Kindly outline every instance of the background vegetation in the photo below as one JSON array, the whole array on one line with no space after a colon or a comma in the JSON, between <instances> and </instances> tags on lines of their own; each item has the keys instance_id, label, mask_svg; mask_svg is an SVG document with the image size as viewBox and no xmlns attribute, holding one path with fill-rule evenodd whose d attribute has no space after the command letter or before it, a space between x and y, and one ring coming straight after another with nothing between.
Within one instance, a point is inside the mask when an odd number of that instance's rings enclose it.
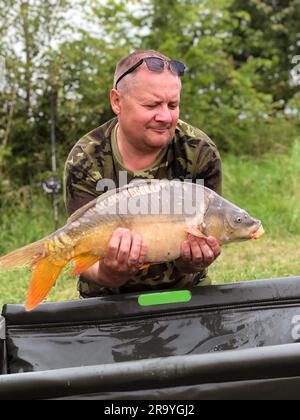
<instances>
[{"instance_id":1,"label":"background vegetation","mask_svg":"<svg viewBox=\"0 0 300 420\"><path fill-rule=\"evenodd\" d=\"M36 185L48 177L51 171L50 136L50 92L54 93L56 117L58 171L61 176L65 160L71 147L80 137L112 116L108 100L115 64L120 58L136 49L153 48L186 63L189 72L184 76L181 117L205 131L217 144L224 160L224 195L263 220L268 234L258 242L228 246L220 259L211 269L212 280L217 282L298 274L298 239L300 235L299 213L300 105L300 0L114 0L99 1L65 0L1 0L0 19L0 254L37 239L53 230L50 200ZM30 277L26 271L0 272L0 303L22 301ZM76 296L75 281L66 275L51 295L50 299L62 299ZM64 223L65 217L63 203L60 195L60 222Z\"/></svg>"}]
</instances>

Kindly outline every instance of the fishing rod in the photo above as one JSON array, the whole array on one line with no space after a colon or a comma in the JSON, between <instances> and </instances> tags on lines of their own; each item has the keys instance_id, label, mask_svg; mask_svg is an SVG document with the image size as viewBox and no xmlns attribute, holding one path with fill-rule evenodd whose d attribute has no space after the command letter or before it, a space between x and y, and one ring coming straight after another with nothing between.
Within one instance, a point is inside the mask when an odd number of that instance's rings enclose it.
<instances>
[{"instance_id":1,"label":"fishing rod","mask_svg":"<svg viewBox=\"0 0 300 420\"><path fill-rule=\"evenodd\" d=\"M48 178L42 184L44 191L51 194L53 212L54 226L55 230L59 229L58 228L58 195L60 191L61 187L61 183L57 176L56 150L56 93L54 90L53 86L51 86L50 97L50 109L51 131L51 161L52 175Z\"/></svg>"}]
</instances>

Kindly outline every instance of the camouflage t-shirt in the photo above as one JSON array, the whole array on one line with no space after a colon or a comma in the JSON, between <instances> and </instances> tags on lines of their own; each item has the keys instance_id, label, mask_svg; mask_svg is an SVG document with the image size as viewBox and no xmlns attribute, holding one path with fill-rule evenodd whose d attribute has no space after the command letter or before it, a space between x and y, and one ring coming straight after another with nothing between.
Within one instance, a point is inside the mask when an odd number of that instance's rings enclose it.
<instances>
[{"instance_id":1,"label":"camouflage t-shirt","mask_svg":"<svg viewBox=\"0 0 300 420\"><path fill-rule=\"evenodd\" d=\"M163 148L156 161L151 167L141 171L132 171L125 168L117 145L115 133L119 119L115 118L87 134L79 140L72 150L66 162L64 180L66 208L69 215L85 204L103 193L101 189L101 180L110 179L119 187L119 171L127 171L127 179L128 183L137 178L141 179L190 179L194 182L198 179L204 179L204 185L220 194L222 179L220 156L214 143L200 130L184 122L179 120L174 137L170 143ZM141 291L179 287L186 287L195 285L206 275L207 271L203 270L195 274L186 274L178 270L173 262L160 264L155 264L133 276L127 283L119 288L106 288L88 281L82 275L77 286L82 297L92 297L107 294L135 291Z\"/></svg>"}]
</instances>

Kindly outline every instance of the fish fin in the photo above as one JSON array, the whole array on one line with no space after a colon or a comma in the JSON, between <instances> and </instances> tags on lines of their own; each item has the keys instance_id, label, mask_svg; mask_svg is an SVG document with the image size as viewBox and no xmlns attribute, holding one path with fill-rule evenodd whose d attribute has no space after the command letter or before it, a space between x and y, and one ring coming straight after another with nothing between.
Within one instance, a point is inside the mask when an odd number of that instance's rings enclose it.
<instances>
[{"instance_id":1,"label":"fish fin","mask_svg":"<svg viewBox=\"0 0 300 420\"><path fill-rule=\"evenodd\" d=\"M92 266L98 261L102 258L101 257L89 254L82 254L72 259L75 261L76 265L71 274L75 276L80 274Z\"/></svg>"},{"instance_id":2,"label":"fish fin","mask_svg":"<svg viewBox=\"0 0 300 420\"><path fill-rule=\"evenodd\" d=\"M37 262L46 257L46 251L44 250L40 252L31 257L31 261L29 265L28 266L29 269L34 270L36 268L37 264Z\"/></svg>"},{"instance_id":3,"label":"fish fin","mask_svg":"<svg viewBox=\"0 0 300 420\"><path fill-rule=\"evenodd\" d=\"M55 282L62 270L65 264L60 266L52 264L49 258L43 258L36 262L35 263L35 267L33 272L31 281L27 295L25 305L26 310L29 311L35 308L46 296Z\"/></svg>"},{"instance_id":4,"label":"fish fin","mask_svg":"<svg viewBox=\"0 0 300 420\"><path fill-rule=\"evenodd\" d=\"M203 232L203 226L201 225L198 226L200 227L193 226L189 226L186 231L192 235L198 237L198 238L202 238L207 239L207 237Z\"/></svg>"},{"instance_id":5,"label":"fish fin","mask_svg":"<svg viewBox=\"0 0 300 420\"><path fill-rule=\"evenodd\" d=\"M70 216L67 221L68 223L73 222L83 215L85 212L94 206L95 206L97 201L99 197L98 197L89 202L78 209L73 213Z\"/></svg>"},{"instance_id":6,"label":"fish fin","mask_svg":"<svg viewBox=\"0 0 300 420\"><path fill-rule=\"evenodd\" d=\"M146 264L142 264L139 266L138 267L139 270L143 270L149 268L151 264L149 263L144 263Z\"/></svg>"},{"instance_id":7,"label":"fish fin","mask_svg":"<svg viewBox=\"0 0 300 420\"><path fill-rule=\"evenodd\" d=\"M38 255L42 255L44 251L44 245L46 238L38 241L18 249L4 256L0 257L0 269L9 269L21 267L29 264L33 258Z\"/></svg>"}]
</instances>

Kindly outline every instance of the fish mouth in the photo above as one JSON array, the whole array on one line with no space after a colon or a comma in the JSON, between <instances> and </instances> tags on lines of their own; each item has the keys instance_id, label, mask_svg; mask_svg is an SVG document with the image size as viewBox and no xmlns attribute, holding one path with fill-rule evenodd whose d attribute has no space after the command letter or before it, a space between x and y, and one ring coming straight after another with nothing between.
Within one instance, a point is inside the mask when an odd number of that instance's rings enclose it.
<instances>
[{"instance_id":1,"label":"fish mouth","mask_svg":"<svg viewBox=\"0 0 300 420\"><path fill-rule=\"evenodd\" d=\"M260 224L257 230L254 231L251 235L251 239L257 240L260 237L265 233L265 231L262 225L263 224Z\"/></svg>"}]
</instances>

